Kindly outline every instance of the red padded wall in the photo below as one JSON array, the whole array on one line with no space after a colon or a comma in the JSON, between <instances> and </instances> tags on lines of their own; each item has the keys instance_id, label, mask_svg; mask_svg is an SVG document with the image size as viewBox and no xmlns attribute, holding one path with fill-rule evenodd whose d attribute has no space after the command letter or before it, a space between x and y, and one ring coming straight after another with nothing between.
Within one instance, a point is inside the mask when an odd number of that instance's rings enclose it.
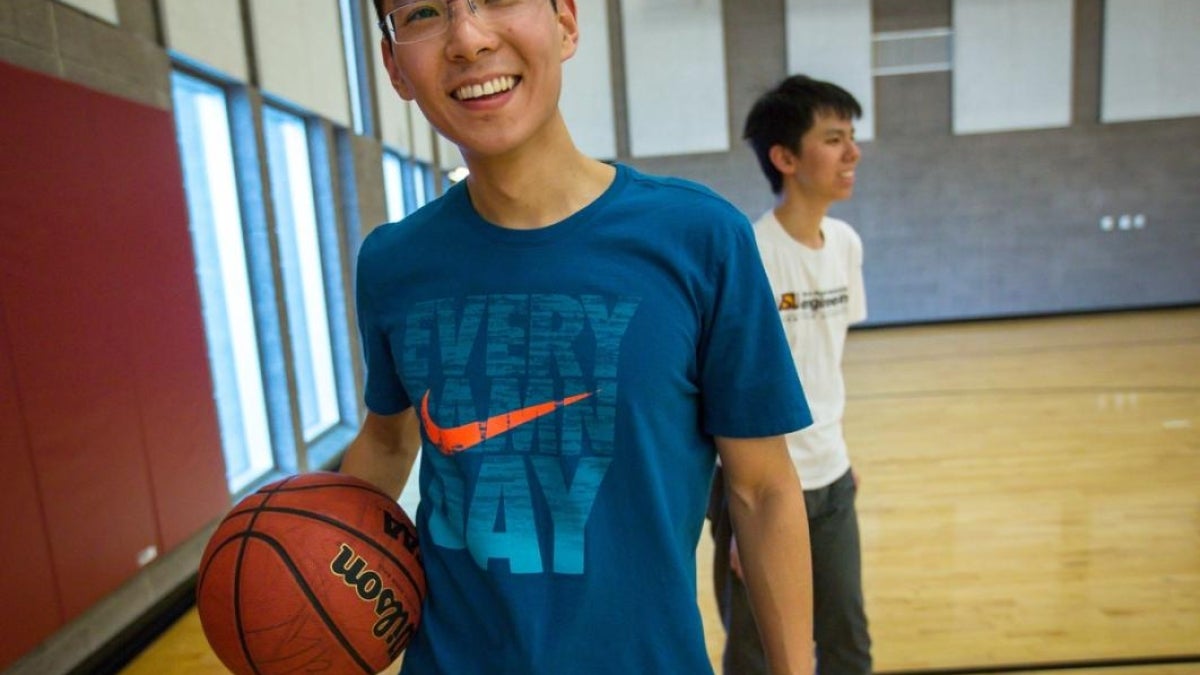
<instances>
[{"instance_id":1,"label":"red padded wall","mask_svg":"<svg viewBox=\"0 0 1200 675\"><path fill-rule=\"evenodd\" d=\"M109 187L111 199L124 205L129 231L114 261L127 275L121 307L129 343L133 345L128 374L134 378L141 414L141 425L160 536L160 549L171 550L230 507L210 370L182 177L172 114L160 110L124 103L92 108L94 117L107 129L124 131L119 161L110 166L111 176L143 172L136 180L123 180ZM112 163L116 153L105 153L105 160Z\"/></svg>"},{"instance_id":2,"label":"red padded wall","mask_svg":"<svg viewBox=\"0 0 1200 675\"><path fill-rule=\"evenodd\" d=\"M66 620L74 617L138 572L137 554L150 545L166 551L224 512L228 502L180 171L171 114L0 63L0 89L6 92L0 111L0 147L5 158L0 179L1 246L0 293L12 357L13 376L41 498L56 583ZM21 554L4 541L0 552L10 560Z\"/></svg>"},{"instance_id":3,"label":"red padded wall","mask_svg":"<svg viewBox=\"0 0 1200 675\"><path fill-rule=\"evenodd\" d=\"M10 352L2 315L0 315L0 450L3 454L3 468L0 473L0 546L9 562L0 578L0 624L3 628L3 638L0 642L0 670L36 645L61 624L61 612L52 572L49 545L43 526L43 519L32 461L18 402ZM0 268L6 267L7 246L0 245Z\"/></svg>"}]
</instances>

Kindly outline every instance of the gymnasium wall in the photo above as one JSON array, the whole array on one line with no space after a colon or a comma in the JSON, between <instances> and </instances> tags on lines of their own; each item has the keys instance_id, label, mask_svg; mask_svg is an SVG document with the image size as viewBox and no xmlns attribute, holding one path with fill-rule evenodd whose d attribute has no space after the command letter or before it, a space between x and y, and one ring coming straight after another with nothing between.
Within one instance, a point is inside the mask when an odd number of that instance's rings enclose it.
<instances>
[{"instance_id":1,"label":"gymnasium wall","mask_svg":"<svg viewBox=\"0 0 1200 675\"><path fill-rule=\"evenodd\" d=\"M26 573L4 575L4 637L0 662L9 662L137 575L144 566L184 543L229 506L172 117L168 112L0 62L0 86L9 98L0 109L0 143L5 157L5 178L0 184L0 291L6 435L0 491L9 503L0 552Z\"/></svg>"},{"instance_id":2,"label":"gymnasium wall","mask_svg":"<svg viewBox=\"0 0 1200 675\"><path fill-rule=\"evenodd\" d=\"M855 224L864 241L869 324L895 324L1200 303L1200 147L1200 117L1110 124L1100 124L1103 1L1076 0L1071 123L1066 128L967 135L952 134L952 74L945 72L875 78L875 139L863 144L854 199L833 207L832 214ZM740 0L724 3L731 115L735 139L753 98L786 73L783 3L778 0ZM645 170L690 176L714 186L754 219L774 203L750 151L739 143L731 153L632 160ZM951 0L876 0L872 28L877 31L951 26ZM1119 217L1144 215L1145 228L1121 230ZM1107 215L1117 220L1112 231L1101 230L1100 219Z\"/></svg>"},{"instance_id":3,"label":"gymnasium wall","mask_svg":"<svg viewBox=\"0 0 1200 675\"><path fill-rule=\"evenodd\" d=\"M0 455L5 459L0 488L6 515L0 528L0 551L10 563L0 585L0 670L39 650L47 655L23 672L61 673L186 580L186 567L168 563L228 503L216 427L169 104L167 55L155 46L152 3L127 3L121 29L75 9L40 1L7 0L0 5L0 305ZM62 638L53 648L38 647L55 633Z\"/></svg>"},{"instance_id":4,"label":"gymnasium wall","mask_svg":"<svg viewBox=\"0 0 1200 675\"><path fill-rule=\"evenodd\" d=\"M230 499L219 475L220 457L203 346L171 118L169 35L163 5L188 0L0 0L0 97L6 114L2 139L0 258L0 447L5 461L0 500L5 513L28 514L0 525L0 551L25 562L26 571L0 581L4 635L0 666L18 674L68 672L154 608L190 578L215 516ZM952 132L953 81L948 72L874 78L874 139L866 143L855 196L833 212L855 224L864 238L871 321L875 325L1197 303L1200 293L1200 118L1100 124L1103 0L1075 0L1070 125L1063 128L960 136ZM610 119L613 129L575 131L641 169L693 178L717 188L753 218L773 204L750 152L738 141L740 125L754 97L786 74L785 0L726 0L720 3L731 151L633 159L620 5L616 0L577 0L589 26L606 25L608 44L613 70L590 70L605 58L592 56L585 73L611 87L611 112L593 101L570 116ZM456 159L438 146L413 110L390 99L370 104L380 128L367 135L351 135L334 183L351 181L341 204L345 230L384 220L381 154L385 145L425 158ZM875 30L923 29L951 24L952 0L873 0ZM247 37L214 38L218 55L249 64ZM1097 225L1103 216L1141 213L1145 228L1105 231ZM250 106L263 105L254 67L246 66ZM249 0L221 0L237 17L251 16ZM141 567L136 554L153 544L159 557ZM98 221L89 206L120 215L119 222ZM343 124L320 118L327 136ZM82 363L74 369L59 355L65 350ZM60 251L69 267L51 259Z\"/></svg>"}]
</instances>

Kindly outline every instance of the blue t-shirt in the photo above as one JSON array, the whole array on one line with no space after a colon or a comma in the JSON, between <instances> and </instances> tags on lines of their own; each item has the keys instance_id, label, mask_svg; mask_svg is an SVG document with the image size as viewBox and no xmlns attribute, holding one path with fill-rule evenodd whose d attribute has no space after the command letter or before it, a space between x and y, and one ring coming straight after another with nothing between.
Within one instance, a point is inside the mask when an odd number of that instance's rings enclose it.
<instances>
[{"instance_id":1,"label":"blue t-shirt","mask_svg":"<svg viewBox=\"0 0 1200 675\"><path fill-rule=\"evenodd\" d=\"M462 184L403 221L378 228L364 242L359 258L358 311L367 367L366 405L377 414L392 414L417 405L423 438L418 527L429 587L420 627L405 656L403 672L419 674L711 673L696 599L695 558L715 457L713 436L754 437L782 434L812 423L748 222L730 204L696 183L647 176L618 164L614 182L597 200L559 224L532 231L506 230L481 219Z\"/></svg>"}]
</instances>

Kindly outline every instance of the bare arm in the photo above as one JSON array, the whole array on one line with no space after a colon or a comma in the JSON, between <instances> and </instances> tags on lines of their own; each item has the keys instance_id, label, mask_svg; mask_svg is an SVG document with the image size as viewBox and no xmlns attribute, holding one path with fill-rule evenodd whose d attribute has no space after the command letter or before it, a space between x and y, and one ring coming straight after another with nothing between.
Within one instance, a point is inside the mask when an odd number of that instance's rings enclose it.
<instances>
[{"instance_id":1,"label":"bare arm","mask_svg":"<svg viewBox=\"0 0 1200 675\"><path fill-rule=\"evenodd\" d=\"M345 473L364 479L376 485L392 496L398 498L407 481L421 444L420 430L415 408L411 407L399 413L386 416L368 412L359 433L346 450L340 470Z\"/></svg>"},{"instance_id":2,"label":"bare arm","mask_svg":"<svg viewBox=\"0 0 1200 675\"><path fill-rule=\"evenodd\" d=\"M810 547L806 512L801 486L782 436L761 438L741 439L718 437L716 441L727 484L730 512L738 544L743 574L771 672L775 675L811 674L813 670L812 581Z\"/></svg>"}]
</instances>

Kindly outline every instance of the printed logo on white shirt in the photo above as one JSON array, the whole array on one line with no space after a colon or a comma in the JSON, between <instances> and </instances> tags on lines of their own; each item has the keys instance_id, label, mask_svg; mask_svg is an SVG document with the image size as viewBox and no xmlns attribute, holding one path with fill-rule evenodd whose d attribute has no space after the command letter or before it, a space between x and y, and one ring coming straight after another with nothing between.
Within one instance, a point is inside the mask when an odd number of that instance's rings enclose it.
<instances>
[{"instance_id":1,"label":"printed logo on white shirt","mask_svg":"<svg viewBox=\"0 0 1200 675\"><path fill-rule=\"evenodd\" d=\"M805 319L824 318L846 315L849 307L850 295L848 287L842 286L834 289L797 292L786 292L781 294L778 306L782 320L786 322L793 322Z\"/></svg>"}]
</instances>

